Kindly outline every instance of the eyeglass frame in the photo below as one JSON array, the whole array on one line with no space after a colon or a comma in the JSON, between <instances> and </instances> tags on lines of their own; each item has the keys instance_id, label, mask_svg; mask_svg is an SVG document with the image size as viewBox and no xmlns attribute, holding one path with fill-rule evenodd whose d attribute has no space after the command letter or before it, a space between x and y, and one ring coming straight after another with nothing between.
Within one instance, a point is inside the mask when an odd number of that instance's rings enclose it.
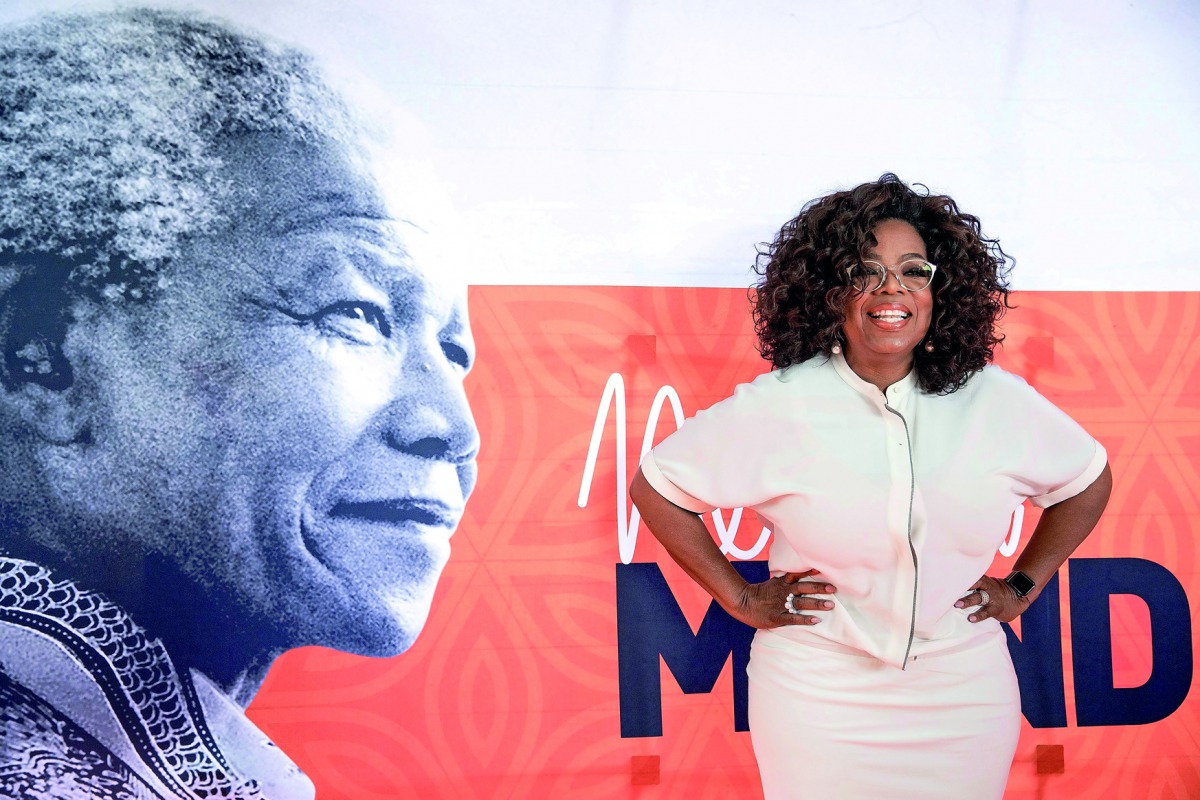
<instances>
[{"instance_id":1,"label":"eyeglass frame","mask_svg":"<svg viewBox=\"0 0 1200 800\"><path fill-rule=\"evenodd\" d=\"M908 258L893 267L872 259L860 259L857 264L846 267L845 270L849 286L856 291L865 294L877 291L886 285L889 274L895 277L900 287L910 292L922 291L931 287L938 270L937 265L927 259L915 258ZM904 265L913 262L921 263L928 266L932 270L927 283L919 289L915 289L908 286L901 275L897 270ZM881 271L874 271L877 277L882 274L878 284L868 289L858 289L854 284L854 280L851 273L855 266L870 264L877 265Z\"/></svg>"}]
</instances>

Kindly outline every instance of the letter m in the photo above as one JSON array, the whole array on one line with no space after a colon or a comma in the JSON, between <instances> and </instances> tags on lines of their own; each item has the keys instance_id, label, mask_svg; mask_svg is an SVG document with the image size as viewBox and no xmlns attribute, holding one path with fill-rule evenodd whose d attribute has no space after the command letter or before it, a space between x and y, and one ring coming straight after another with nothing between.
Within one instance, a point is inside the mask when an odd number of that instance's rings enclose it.
<instances>
[{"instance_id":1,"label":"letter m","mask_svg":"<svg viewBox=\"0 0 1200 800\"><path fill-rule=\"evenodd\" d=\"M748 731L746 668L754 629L731 618L714 600L710 605L697 633L693 632L657 563L616 564L618 648L621 732L623 738L662 736L662 719L660 655L684 694L711 692L727 659L732 655L735 730ZM767 580L768 573L766 561L745 561L732 564L743 577L752 582Z\"/></svg>"}]
</instances>

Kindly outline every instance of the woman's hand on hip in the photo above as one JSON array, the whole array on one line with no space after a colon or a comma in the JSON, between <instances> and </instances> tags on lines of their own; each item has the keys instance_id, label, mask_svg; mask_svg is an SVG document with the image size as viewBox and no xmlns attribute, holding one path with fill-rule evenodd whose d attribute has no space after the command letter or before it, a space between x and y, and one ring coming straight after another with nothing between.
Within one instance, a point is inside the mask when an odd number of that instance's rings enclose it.
<instances>
[{"instance_id":1,"label":"woman's hand on hip","mask_svg":"<svg viewBox=\"0 0 1200 800\"><path fill-rule=\"evenodd\" d=\"M820 596L836 593L836 587L824 581L806 581L802 579L818 574L815 569L800 573L790 573L759 583L747 583L736 606L731 612L734 617L755 628L766 629L790 625L814 625L822 620L811 612L828 611L835 605L830 598Z\"/></svg>"},{"instance_id":2,"label":"woman's hand on hip","mask_svg":"<svg viewBox=\"0 0 1200 800\"><path fill-rule=\"evenodd\" d=\"M969 592L955 603L956 608L968 608L975 606L980 606L967 617L970 622L976 623L992 617L1002 622L1010 622L1026 610L1036 597L1036 590L1026 597L1021 597L1006 581L984 575L974 584Z\"/></svg>"}]
</instances>

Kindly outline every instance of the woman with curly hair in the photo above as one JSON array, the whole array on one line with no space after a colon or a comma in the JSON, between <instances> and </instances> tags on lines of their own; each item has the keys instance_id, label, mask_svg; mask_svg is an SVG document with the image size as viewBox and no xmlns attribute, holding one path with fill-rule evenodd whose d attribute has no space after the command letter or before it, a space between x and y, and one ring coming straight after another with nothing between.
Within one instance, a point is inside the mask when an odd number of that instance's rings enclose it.
<instances>
[{"instance_id":1,"label":"woman with curly hair","mask_svg":"<svg viewBox=\"0 0 1200 800\"><path fill-rule=\"evenodd\" d=\"M1021 379L989 364L999 342L994 323L1007 307L1008 257L950 197L915 191L890 173L879 180L813 200L760 253L753 311L761 352L775 368L689 421L646 456L630 490L643 518L672 557L732 615L757 629L748 670L751 735L766 797L887 798L1001 798L1018 739L1020 699L1001 624L1020 615L1099 520L1111 489L1105 448ZM751 507L773 531L768 581L748 584L722 555L698 514L733 507ZM1009 576L1002 579L985 574L1019 504L1028 499L1046 510Z\"/></svg>"}]
</instances>

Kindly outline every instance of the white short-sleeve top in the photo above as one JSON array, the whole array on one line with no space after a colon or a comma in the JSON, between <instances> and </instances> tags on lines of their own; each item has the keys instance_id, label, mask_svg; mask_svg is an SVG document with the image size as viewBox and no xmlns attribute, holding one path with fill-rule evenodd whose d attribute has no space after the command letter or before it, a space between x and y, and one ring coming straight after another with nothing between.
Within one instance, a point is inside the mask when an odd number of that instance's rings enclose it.
<instances>
[{"instance_id":1,"label":"white short-sleeve top","mask_svg":"<svg viewBox=\"0 0 1200 800\"><path fill-rule=\"evenodd\" d=\"M751 507L773 532L768 564L773 574L817 570L837 588L833 607L816 626L784 626L772 632L818 646L849 647L901 668L911 659L966 644L979 636L999 634L996 620L969 623L967 613L953 605L988 568L1006 535L1014 509L1027 498L1044 508L1080 493L1100 475L1107 461L1105 449L1075 422L1020 378L992 365L985 368L954 393L931 395L917 387L915 371L883 392L857 376L839 354L767 373L737 388L733 395L691 418L643 459L642 471L649 483L672 503L699 514L717 508Z\"/></svg>"}]
</instances>

